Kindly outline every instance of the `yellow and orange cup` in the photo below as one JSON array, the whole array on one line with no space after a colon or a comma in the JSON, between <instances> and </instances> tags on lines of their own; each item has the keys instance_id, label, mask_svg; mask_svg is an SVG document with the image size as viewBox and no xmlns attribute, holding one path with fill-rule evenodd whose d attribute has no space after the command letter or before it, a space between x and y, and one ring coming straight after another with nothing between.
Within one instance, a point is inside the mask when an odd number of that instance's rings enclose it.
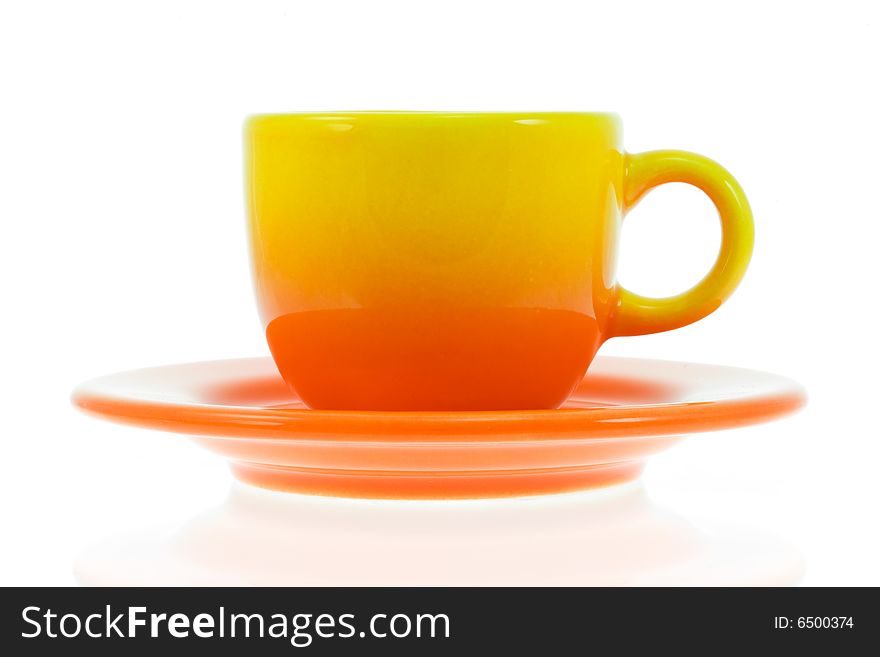
<instances>
[{"instance_id":1,"label":"yellow and orange cup","mask_svg":"<svg viewBox=\"0 0 880 657\"><path fill-rule=\"evenodd\" d=\"M677 150L625 154L619 117L604 113L489 113L353 112L343 113L258 115L247 120L245 131L250 238L257 298L269 345L281 375L311 408L396 411L550 409L561 405L581 379L602 343L610 337L651 333L685 326L711 313L732 293L745 272L752 251L753 229L750 207L738 182L723 168L705 157ZM622 217L649 189L667 182L686 182L703 190L718 208L722 227L721 248L713 268L696 286L681 295L659 299L635 295L616 283L615 270Z\"/></svg>"}]
</instances>

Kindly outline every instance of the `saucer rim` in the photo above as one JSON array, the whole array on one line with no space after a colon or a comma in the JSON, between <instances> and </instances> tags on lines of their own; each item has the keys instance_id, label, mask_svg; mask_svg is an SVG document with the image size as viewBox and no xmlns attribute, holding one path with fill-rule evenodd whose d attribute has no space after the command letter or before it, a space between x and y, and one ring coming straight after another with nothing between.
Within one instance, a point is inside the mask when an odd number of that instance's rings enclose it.
<instances>
[{"instance_id":1,"label":"saucer rim","mask_svg":"<svg viewBox=\"0 0 880 657\"><path fill-rule=\"evenodd\" d=\"M297 441L330 440L337 442L362 443L428 444L484 442L534 442L631 438L698 433L764 423L797 411L806 404L806 391L800 384L784 376L746 368L671 360L599 356L596 361L640 363L655 367L680 366L744 373L774 385L772 390L744 392L737 397L579 408L489 411L381 411L315 410L304 408L265 408L136 398L132 395L115 395L106 391L122 378L187 367L272 361L267 357L211 360L135 369L94 378L75 387L70 399L79 410L106 420L169 432L216 437L253 438Z\"/></svg>"}]
</instances>

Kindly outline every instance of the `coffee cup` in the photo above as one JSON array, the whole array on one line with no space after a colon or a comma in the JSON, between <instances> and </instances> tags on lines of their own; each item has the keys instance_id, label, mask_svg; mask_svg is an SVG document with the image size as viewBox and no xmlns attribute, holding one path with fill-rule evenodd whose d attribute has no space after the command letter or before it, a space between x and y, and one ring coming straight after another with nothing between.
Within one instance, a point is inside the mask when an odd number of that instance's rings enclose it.
<instances>
[{"instance_id":1,"label":"coffee cup","mask_svg":"<svg viewBox=\"0 0 880 657\"><path fill-rule=\"evenodd\" d=\"M624 152L621 119L610 113L341 112L261 115L248 118L245 128L246 179L251 253L257 300L269 347L282 377L311 408L368 411L408 411L552 409L563 403L584 375L601 344L609 338L659 332L687 325L711 313L731 294L744 274L754 242L751 211L740 185L725 169L705 157L682 151ZM648 298L620 287L615 276L622 218L652 187L671 182L689 183L705 192L718 209L722 228L721 249L710 272L690 290L670 298Z\"/></svg>"}]
</instances>

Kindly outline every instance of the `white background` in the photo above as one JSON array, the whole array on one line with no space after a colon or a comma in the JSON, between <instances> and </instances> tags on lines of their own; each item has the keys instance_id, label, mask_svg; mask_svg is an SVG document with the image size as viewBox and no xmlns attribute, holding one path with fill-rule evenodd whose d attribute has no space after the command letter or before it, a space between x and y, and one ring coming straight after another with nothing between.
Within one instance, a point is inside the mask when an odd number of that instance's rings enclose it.
<instances>
[{"instance_id":1,"label":"white background","mask_svg":"<svg viewBox=\"0 0 880 657\"><path fill-rule=\"evenodd\" d=\"M651 461L645 480L652 498L682 514L770 530L800 548L807 561L807 585L880 585L878 512L878 347L876 298L880 219L877 202L880 103L877 96L878 12L873 2L476 2L105 2L4 2L0 11L0 251L3 311L0 368L2 421L0 584L69 584L76 552L102 536L190 514L222 498L230 479L223 462L177 437L102 423L74 412L67 395L80 380L126 368L267 353L251 296L242 199L241 122L251 112L348 109L615 110L624 118L628 151L681 147L715 158L736 174L749 196L756 218L756 247L750 271L736 295L710 318L672 333L611 341L602 352L736 365L784 373L808 386L811 405L798 416L766 426L700 436ZM673 185L653 193L627 220L619 279L638 292L661 295L685 289L708 269L718 244L718 229L710 203L694 190Z\"/></svg>"}]
</instances>

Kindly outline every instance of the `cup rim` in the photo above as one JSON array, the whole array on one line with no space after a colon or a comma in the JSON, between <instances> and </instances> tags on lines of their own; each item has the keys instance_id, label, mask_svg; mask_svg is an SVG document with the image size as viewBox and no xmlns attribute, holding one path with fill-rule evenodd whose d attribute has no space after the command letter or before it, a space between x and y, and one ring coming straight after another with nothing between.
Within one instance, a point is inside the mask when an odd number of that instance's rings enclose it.
<instances>
[{"instance_id":1,"label":"cup rim","mask_svg":"<svg viewBox=\"0 0 880 657\"><path fill-rule=\"evenodd\" d=\"M495 111L414 110L362 110L340 111L328 111L279 112L255 113L248 115L244 124L249 126L259 123L292 120L320 121L325 120L356 120L400 118L457 120L468 119L496 119L508 121L520 121L549 122L555 120L580 119L588 118L605 120L620 125L621 119L618 113L611 111Z\"/></svg>"}]
</instances>

